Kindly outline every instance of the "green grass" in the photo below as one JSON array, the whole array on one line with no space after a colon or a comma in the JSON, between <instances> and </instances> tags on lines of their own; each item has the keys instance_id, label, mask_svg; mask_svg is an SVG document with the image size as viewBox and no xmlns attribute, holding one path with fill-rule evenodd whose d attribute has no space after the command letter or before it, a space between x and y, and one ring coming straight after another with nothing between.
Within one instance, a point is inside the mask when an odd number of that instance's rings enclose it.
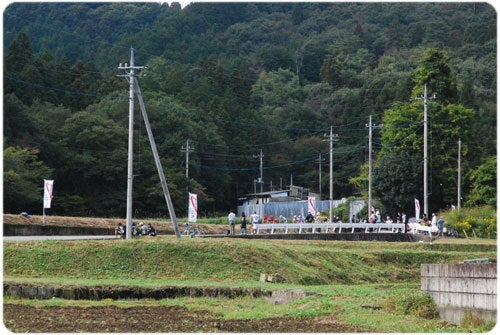
<instances>
[{"instance_id":1,"label":"green grass","mask_svg":"<svg viewBox=\"0 0 500 335\"><path fill-rule=\"evenodd\" d=\"M113 304L118 307L166 304L184 306L193 310L210 310L229 318L241 318L254 319L277 316L310 317L332 314L343 322L372 329L376 332L471 332L486 331L491 325L472 323L463 327L452 326L437 318L427 318L420 315L419 309L414 310L412 306L425 304L426 300L420 297L420 263L453 263L472 258L489 258L496 262L496 241L475 239L437 240L432 244L426 243L260 240L161 237L126 240L4 242L3 259L4 282L59 285L85 285L89 286L110 285L152 287L173 285L190 286L256 287L270 290L295 288L318 294L284 304L275 304L263 298L180 298L156 301L151 300L129 301L68 301L57 299L46 301L5 298L3 302L10 302L45 306L53 304L86 306L85 305ZM279 274L287 279L287 283L260 283L260 273ZM372 309L365 306L382 307Z\"/></svg>"},{"instance_id":2,"label":"green grass","mask_svg":"<svg viewBox=\"0 0 500 335\"><path fill-rule=\"evenodd\" d=\"M45 278L75 278L87 280L98 280L119 279L127 282L147 278L151 280L188 280L194 278L205 281L236 283L258 281L260 273L279 273L291 284L315 285L324 284L357 284L362 283L419 281L421 263L447 263L475 257L480 258L486 257L496 260L496 243L484 244L465 243L462 247L455 244L449 244L366 242L297 241L222 239L195 239L166 237L153 239L90 241L58 241L4 242L4 277Z\"/></svg>"}]
</instances>

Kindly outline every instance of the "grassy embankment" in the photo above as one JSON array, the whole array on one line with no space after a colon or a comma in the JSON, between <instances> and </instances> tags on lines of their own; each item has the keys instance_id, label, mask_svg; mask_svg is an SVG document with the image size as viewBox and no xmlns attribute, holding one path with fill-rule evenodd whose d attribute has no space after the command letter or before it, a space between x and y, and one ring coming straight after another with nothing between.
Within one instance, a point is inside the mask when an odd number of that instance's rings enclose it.
<instances>
[{"instance_id":1,"label":"grassy embankment","mask_svg":"<svg viewBox=\"0 0 500 335\"><path fill-rule=\"evenodd\" d=\"M84 302L80 301L24 301L8 298L9 302L45 305L52 304L113 304L120 306L135 304L178 304L196 310L209 310L219 312L227 318L257 318L277 316L310 317L333 314L339 319L349 324L368 327L377 332L483 331L491 327L473 323L454 327L437 318L428 318L433 306L420 296L420 263L455 263L465 259L487 257L496 262L496 240L438 240L432 244L420 243L249 240L194 238L157 237L128 240L86 241L4 242L4 281L61 285L91 285L150 286L171 285L261 287L269 289L297 288L321 294L281 305L271 304L263 298L256 299L246 298L235 299L181 298L157 301ZM279 274L287 280L285 284L259 282L260 273Z\"/></svg>"}]
</instances>

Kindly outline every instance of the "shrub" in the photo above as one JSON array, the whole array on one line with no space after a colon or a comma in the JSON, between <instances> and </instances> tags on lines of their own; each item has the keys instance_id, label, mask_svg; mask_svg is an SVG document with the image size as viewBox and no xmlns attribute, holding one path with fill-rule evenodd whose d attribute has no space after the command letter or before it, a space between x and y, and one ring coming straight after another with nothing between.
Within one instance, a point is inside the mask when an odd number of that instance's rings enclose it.
<instances>
[{"instance_id":1,"label":"shrub","mask_svg":"<svg viewBox=\"0 0 500 335\"><path fill-rule=\"evenodd\" d=\"M480 207L467 208L463 208L460 210L452 210L442 213L445 220L445 226L452 229L456 230L459 234L463 234L464 232L469 236L474 236L482 238L490 238L495 239L497 235L497 229L496 212L493 206L478 206Z\"/></svg>"},{"instance_id":2,"label":"shrub","mask_svg":"<svg viewBox=\"0 0 500 335\"><path fill-rule=\"evenodd\" d=\"M412 315L428 319L432 319L438 317L437 305L428 294L413 294L400 296L390 297L385 300L383 304L383 307L388 310L407 315Z\"/></svg>"}]
</instances>

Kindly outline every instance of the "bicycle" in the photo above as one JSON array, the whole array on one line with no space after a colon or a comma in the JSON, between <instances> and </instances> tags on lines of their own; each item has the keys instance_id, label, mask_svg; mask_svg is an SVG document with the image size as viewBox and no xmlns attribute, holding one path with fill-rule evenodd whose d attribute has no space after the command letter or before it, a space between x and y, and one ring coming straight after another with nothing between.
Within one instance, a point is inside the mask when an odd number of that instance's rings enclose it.
<instances>
[{"instance_id":1,"label":"bicycle","mask_svg":"<svg viewBox=\"0 0 500 335\"><path fill-rule=\"evenodd\" d=\"M184 234L188 235L192 238L193 238L198 235L199 236L205 235L204 231L197 225L196 226L192 226L186 227L185 231L184 229Z\"/></svg>"}]
</instances>

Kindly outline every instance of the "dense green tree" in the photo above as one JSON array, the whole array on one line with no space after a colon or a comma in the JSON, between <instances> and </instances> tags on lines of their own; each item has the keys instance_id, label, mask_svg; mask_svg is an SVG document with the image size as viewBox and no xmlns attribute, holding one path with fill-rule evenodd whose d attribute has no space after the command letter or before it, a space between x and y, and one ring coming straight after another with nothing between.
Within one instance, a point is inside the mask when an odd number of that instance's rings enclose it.
<instances>
[{"instance_id":1,"label":"dense green tree","mask_svg":"<svg viewBox=\"0 0 500 335\"><path fill-rule=\"evenodd\" d=\"M41 213L42 207L43 183L43 179L51 179L53 170L45 165L43 162L38 159L39 150L35 149L15 147L7 147L3 152L3 186L4 190L3 194L4 202L3 204L5 213L19 213L26 210L30 213Z\"/></svg>"},{"instance_id":2,"label":"dense green tree","mask_svg":"<svg viewBox=\"0 0 500 335\"><path fill-rule=\"evenodd\" d=\"M31 118L28 107L14 94L4 94L3 117L3 126L4 146L11 146L34 147L37 145L37 139L39 132L39 128L36 122Z\"/></svg>"},{"instance_id":3,"label":"dense green tree","mask_svg":"<svg viewBox=\"0 0 500 335\"><path fill-rule=\"evenodd\" d=\"M408 213L412 213L414 198L421 198L421 181L422 179L421 158L408 150L398 150L382 155L378 161L373 173L373 181L376 191L378 197L390 215L394 215L397 211L404 211Z\"/></svg>"},{"instance_id":4,"label":"dense green tree","mask_svg":"<svg viewBox=\"0 0 500 335\"><path fill-rule=\"evenodd\" d=\"M454 203L456 191L456 173L457 141L461 138L468 138L472 137L474 111L463 106L443 103L437 103L428 105L429 132L428 141L429 145L428 158L429 172L428 176L429 190L429 210L434 211ZM386 155L398 156L403 152L414 157L422 157L423 137L423 122L417 120L423 120L423 108L421 104L399 104L384 113L384 127L382 131L382 142L384 146L381 151L377 169L377 193L385 205L394 210L395 203L382 198L383 194L390 194L394 197L401 196L407 199L401 203L410 204L415 194L400 194L396 184L401 183L405 176L417 176L416 172L403 171L405 175L399 176L396 171L392 171L391 164L403 164L399 160L393 161L382 159ZM433 81L434 87L438 87L443 83L453 82L449 77L448 67L443 61L442 57L434 58L438 65L431 64L428 56L430 52L425 52L424 57L427 61L417 71L416 77L419 78L426 71L422 68L441 68L446 73L442 74L435 70L427 78L440 78ZM407 183L422 185L420 181L410 178ZM422 164L414 164L415 171L422 169ZM391 170L391 174L381 173L387 170ZM439 54L433 50L431 54Z\"/></svg>"},{"instance_id":5,"label":"dense green tree","mask_svg":"<svg viewBox=\"0 0 500 335\"><path fill-rule=\"evenodd\" d=\"M16 40L13 40L8 49L8 52L5 58L5 62L4 64L6 73L18 74L21 71L26 67L33 65L35 58L31 45L31 42L27 34L22 32L17 35Z\"/></svg>"},{"instance_id":6,"label":"dense green tree","mask_svg":"<svg viewBox=\"0 0 500 335\"><path fill-rule=\"evenodd\" d=\"M477 193L478 167L496 153L496 12L490 4L464 3L451 4L435 3L197 3L181 8L179 4L141 3L21 3L6 7L4 18L4 147L39 148L38 159L54 169L53 176L58 182L58 213L122 215L126 179L122 174L126 166L126 135L128 127L128 84L116 69L119 63L129 63L130 46L135 48L136 64L149 66L139 80L176 207L184 209L188 189L199 193L201 206L211 211L225 211L236 204L238 197L253 192L253 182L259 175L259 163L255 156L263 149L265 190L293 176L294 183L315 190L318 186L317 155L329 152L323 135L331 125L340 136L334 147L334 198L365 192L362 182L354 185L348 182L367 161L367 121L370 113L378 123L385 123L384 130L374 132L374 148L380 148L380 177L387 171L403 173L389 165L392 159L422 158L422 105L410 100L421 96L426 82L430 96L437 95L429 104L429 117L432 206L439 209L455 200L457 141L461 137L463 150L464 200L470 191ZM137 112L135 118L135 210L142 215L166 215L165 205L142 120ZM190 177L185 179L185 156L180 150L188 138L196 150L190 156ZM403 166L418 186L421 162ZM402 200L385 199L388 207L404 205ZM98 190L108 202L101 201L90 189ZM327 190L328 178L323 178L323 191ZM387 188L391 180L379 180Z\"/></svg>"},{"instance_id":7,"label":"dense green tree","mask_svg":"<svg viewBox=\"0 0 500 335\"><path fill-rule=\"evenodd\" d=\"M432 48L424 51L422 59L413 79L417 85L414 89L414 96L422 96L424 84L427 84L427 89L429 93L437 96L439 100L448 103L456 101L456 83L451 73L451 69L449 65L449 57L445 55L443 51Z\"/></svg>"},{"instance_id":8,"label":"dense green tree","mask_svg":"<svg viewBox=\"0 0 500 335\"><path fill-rule=\"evenodd\" d=\"M34 87L30 90L26 90L26 84L40 82L41 76L40 71L35 64L35 56L32 49L29 37L24 33L20 33L10 45L7 54L6 54L4 66L6 79L5 89L5 93L13 93L24 103L28 104L32 102L40 95L40 88Z\"/></svg>"},{"instance_id":9,"label":"dense green tree","mask_svg":"<svg viewBox=\"0 0 500 335\"><path fill-rule=\"evenodd\" d=\"M111 120L102 116L83 111L75 114L68 118L60 131L61 140L60 144L64 153L64 159L65 165L57 167L60 171L60 183L66 195L79 195L84 197L86 207L90 213L102 215L108 211L117 212L124 208L123 201L126 187L127 135L126 128L122 127Z\"/></svg>"},{"instance_id":10,"label":"dense green tree","mask_svg":"<svg viewBox=\"0 0 500 335\"><path fill-rule=\"evenodd\" d=\"M470 179L472 184L472 188L465 203L469 206L487 205L494 206L497 204L497 161L495 156L491 156L486 159L484 163L477 167L470 175Z\"/></svg>"}]
</instances>

